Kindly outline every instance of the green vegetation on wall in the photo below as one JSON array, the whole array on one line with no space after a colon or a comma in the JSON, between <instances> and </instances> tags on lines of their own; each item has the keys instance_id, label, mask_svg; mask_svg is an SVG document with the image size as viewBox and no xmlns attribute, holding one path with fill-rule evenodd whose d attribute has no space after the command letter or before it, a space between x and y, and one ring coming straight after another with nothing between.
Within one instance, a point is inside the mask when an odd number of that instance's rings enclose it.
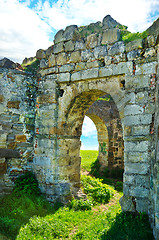
<instances>
[{"instance_id":1,"label":"green vegetation on wall","mask_svg":"<svg viewBox=\"0 0 159 240\"><path fill-rule=\"evenodd\" d=\"M133 33L126 31L121 31L121 39L119 40L125 41L123 42L128 43L135 40L140 39L145 39L148 35L147 31L145 31L141 33L137 32L138 33Z\"/></svg>"}]
</instances>

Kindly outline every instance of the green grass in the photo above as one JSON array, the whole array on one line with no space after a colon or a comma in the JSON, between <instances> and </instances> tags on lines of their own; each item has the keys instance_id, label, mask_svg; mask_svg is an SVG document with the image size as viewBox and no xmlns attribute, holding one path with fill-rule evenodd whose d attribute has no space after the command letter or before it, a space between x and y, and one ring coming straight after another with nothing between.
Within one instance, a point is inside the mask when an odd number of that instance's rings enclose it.
<instances>
[{"instance_id":1,"label":"green grass","mask_svg":"<svg viewBox=\"0 0 159 240\"><path fill-rule=\"evenodd\" d=\"M152 240L153 238L152 231L149 224L147 216L143 214L133 215L126 213L122 213L119 200L122 195L122 192L118 192L111 186L102 183L102 181L93 177L87 176L82 176L82 187L84 192L88 194L88 201L74 199L65 206L60 206L60 204L53 206L45 200L43 196L39 194L38 186L36 180L34 180L34 175L27 174L25 179L24 175L17 182L15 191L11 194L1 199L0 200L0 239L3 239L2 235L11 240L42 240L46 239L50 240L55 239L65 239L102 240ZM86 169L90 169L92 164L98 153L97 151L83 151L85 157L91 156L91 161L89 158L89 165L85 159L83 164L86 165ZM121 188L120 183L118 188Z\"/></svg>"},{"instance_id":2,"label":"green grass","mask_svg":"<svg viewBox=\"0 0 159 240\"><path fill-rule=\"evenodd\" d=\"M85 170L90 172L91 170L91 164L96 161L96 160L98 156L98 151L94 150L82 150L80 151L81 161L81 166L82 170Z\"/></svg>"},{"instance_id":3,"label":"green grass","mask_svg":"<svg viewBox=\"0 0 159 240\"><path fill-rule=\"evenodd\" d=\"M44 216L51 213L52 212L54 212L54 210L47 201L46 202L42 196L33 196L26 194L22 192L21 193L17 193L13 192L13 193L1 199L0 200L0 233L4 234L5 235L11 239L15 239L16 235L17 235L19 230L22 225L26 224L33 215Z\"/></svg>"},{"instance_id":4,"label":"green grass","mask_svg":"<svg viewBox=\"0 0 159 240\"><path fill-rule=\"evenodd\" d=\"M103 233L103 229L105 229L109 224L110 220L114 218L114 217L118 211L118 207L115 208L113 213L110 211L104 212L97 209L99 211L94 211L90 210L86 211L75 211L66 207L60 209L53 215L49 215L45 217L41 218L37 217L32 218L26 226L22 227L18 236L16 240L35 239L37 240L42 239L69 239L100 239L100 237Z\"/></svg>"}]
</instances>

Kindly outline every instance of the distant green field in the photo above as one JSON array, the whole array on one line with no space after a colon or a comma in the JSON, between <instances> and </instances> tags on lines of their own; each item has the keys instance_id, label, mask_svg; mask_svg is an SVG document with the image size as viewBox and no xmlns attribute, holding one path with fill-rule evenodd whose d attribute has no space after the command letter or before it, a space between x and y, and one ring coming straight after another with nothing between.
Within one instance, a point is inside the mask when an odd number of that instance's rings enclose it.
<instances>
[{"instance_id":1,"label":"distant green field","mask_svg":"<svg viewBox=\"0 0 159 240\"><path fill-rule=\"evenodd\" d=\"M96 150L82 150L80 151L81 161L81 166L83 170L90 171L91 169L91 164L97 159L98 155L98 151Z\"/></svg>"}]
</instances>

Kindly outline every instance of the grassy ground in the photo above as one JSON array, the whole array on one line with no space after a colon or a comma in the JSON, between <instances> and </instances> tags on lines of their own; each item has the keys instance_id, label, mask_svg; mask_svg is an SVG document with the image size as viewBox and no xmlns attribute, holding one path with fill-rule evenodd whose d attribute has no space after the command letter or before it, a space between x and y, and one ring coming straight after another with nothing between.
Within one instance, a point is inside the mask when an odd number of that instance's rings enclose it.
<instances>
[{"instance_id":1,"label":"grassy ground","mask_svg":"<svg viewBox=\"0 0 159 240\"><path fill-rule=\"evenodd\" d=\"M55 239L72 239L95 240L99 239L104 240L153 240L152 232L149 225L148 220L146 215L142 214L136 216L122 212L119 204L119 200L123 193L117 191L111 186L102 184L101 180L85 175L82 179L83 189L88 195L88 201L77 200L73 199L67 206L63 207L59 205L53 207L36 191L36 187L34 187L36 194L28 194L30 192L29 182L23 189L18 183L18 192L14 192L10 195L0 200L0 240L5 235L7 239L26 240L42 240L46 239L50 240ZM97 153L95 150L95 157L92 151L88 152L81 151L82 161L82 168L86 171L91 168L91 163L96 160ZM103 197L110 195L105 202Z\"/></svg>"},{"instance_id":2,"label":"grassy ground","mask_svg":"<svg viewBox=\"0 0 159 240\"><path fill-rule=\"evenodd\" d=\"M83 171L89 171L90 173L91 169L91 164L97 159L98 155L98 151L94 150L82 150L80 151L81 161L81 167Z\"/></svg>"}]
</instances>

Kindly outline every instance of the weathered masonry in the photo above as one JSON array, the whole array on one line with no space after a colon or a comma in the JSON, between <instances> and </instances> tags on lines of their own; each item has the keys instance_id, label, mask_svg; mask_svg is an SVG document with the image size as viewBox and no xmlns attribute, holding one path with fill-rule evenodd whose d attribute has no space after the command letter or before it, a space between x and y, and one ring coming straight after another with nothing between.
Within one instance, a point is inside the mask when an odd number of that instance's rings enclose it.
<instances>
[{"instance_id":1,"label":"weathered masonry","mask_svg":"<svg viewBox=\"0 0 159 240\"><path fill-rule=\"evenodd\" d=\"M146 31L147 36L127 43L121 40L121 34L127 29L107 15L103 21L81 28L74 25L68 26L65 30L61 30L56 34L53 45L46 50L38 50L36 58L40 60L40 69L38 75L27 74L22 71L17 70L13 63L8 69L7 60L0 61L0 129L1 133L0 138L0 195L7 194L12 190L15 178L20 174L28 170L34 171L39 182L41 190L46 196L49 201L61 200L66 201L73 196L78 196L80 189L80 139L83 120L85 115L91 118L97 127L99 146L99 160L102 166L113 168L119 167L124 168L124 194L120 201L123 211L135 211L148 213L154 232L155 239L159 239L159 175L158 134L159 116L158 109L159 49L158 20Z\"/></svg>"}]
</instances>

